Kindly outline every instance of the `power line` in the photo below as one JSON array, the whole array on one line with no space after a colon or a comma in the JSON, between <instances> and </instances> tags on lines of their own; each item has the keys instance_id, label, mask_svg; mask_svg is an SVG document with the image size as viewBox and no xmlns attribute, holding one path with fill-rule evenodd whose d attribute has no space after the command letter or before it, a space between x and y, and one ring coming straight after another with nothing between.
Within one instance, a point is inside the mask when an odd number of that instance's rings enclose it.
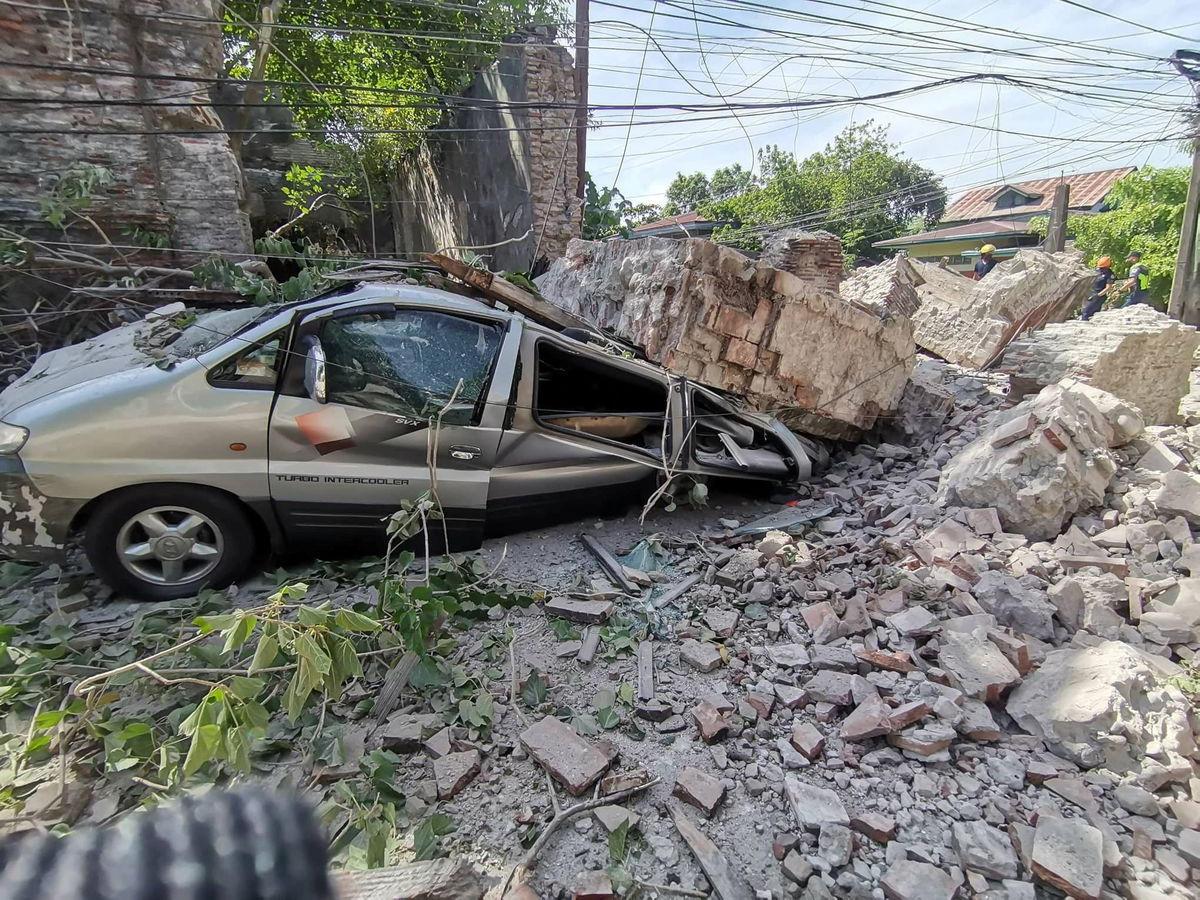
<instances>
[{"instance_id":1,"label":"power line","mask_svg":"<svg viewBox=\"0 0 1200 900\"><path fill-rule=\"evenodd\" d=\"M1089 13L1140 28L1145 32L1150 32L1187 41L1194 41L1198 38L1182 35L1174 32L1161 29L1115 15L1088 5L1071 0L1060 0L1062 3Z\"/></svg>"}]
</instances>

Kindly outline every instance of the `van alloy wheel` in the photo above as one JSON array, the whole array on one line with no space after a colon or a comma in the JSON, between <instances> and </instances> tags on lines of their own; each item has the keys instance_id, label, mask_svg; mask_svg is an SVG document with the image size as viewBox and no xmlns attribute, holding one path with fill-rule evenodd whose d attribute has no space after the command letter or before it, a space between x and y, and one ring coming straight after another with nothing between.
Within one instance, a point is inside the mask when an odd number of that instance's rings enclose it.
<instances>
[{"instance_id":1,"label":"van alloy wheel","mask_svg":"<svg viewBox=\"0 0 1200 900\"><path fill-rule=\"evenodd\" d=\"M178 506L159 506L141 511L129 519L119 530L116 541L117 555L123 567L138 578L156 584L173 585L202 579L214 570L221 561L224 550L224 537L221 530L211 518L192 509Z\"/></svg>"}]
</instances>

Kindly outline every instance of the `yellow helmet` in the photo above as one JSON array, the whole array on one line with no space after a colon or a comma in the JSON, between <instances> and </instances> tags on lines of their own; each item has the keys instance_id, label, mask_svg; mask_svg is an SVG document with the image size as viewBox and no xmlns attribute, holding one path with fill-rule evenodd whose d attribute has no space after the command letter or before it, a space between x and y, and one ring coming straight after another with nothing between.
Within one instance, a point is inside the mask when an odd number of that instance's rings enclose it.
<instances>
[{"instance_id":1,"label":"yellow helmet","mask_svg":"<svg viewBox=\"0 0 1200 900\"><path fill-rule=\"evenodd\" d=\"M994 253L996 249L994 245L988 244L984 244L980 249L980 254L990 254Z\"/></svg>"}]
</instances>

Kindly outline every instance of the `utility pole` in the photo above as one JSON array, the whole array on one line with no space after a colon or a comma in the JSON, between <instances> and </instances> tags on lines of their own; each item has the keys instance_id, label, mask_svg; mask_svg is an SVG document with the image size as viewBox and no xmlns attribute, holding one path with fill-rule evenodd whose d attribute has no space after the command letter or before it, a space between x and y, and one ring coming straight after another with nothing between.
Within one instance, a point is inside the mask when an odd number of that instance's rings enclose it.
<instances>
[{"instance_id":1,"label":"utility pole","mask_svg":"<svg viewBox=\"0 0 1200 900\"><path fill-rule=\"evenodd\" d=\"M1169 315L1187 324L1200 324L1200 279L1197 273L1197 221L1200 216L1200 134L1192 134L1193 153L1191 171L1180 236L1176 267L1173 280L1168 310ZM1178 71L1191 82L1197 101L1197 113L1200 113L1200 52L1179 49L1172 58L1172 62Z\"/></svg>"},{"instance_id":2,"label":"utility pole","mask_svg":"<svg viewBox=\"0 0 1200 900\"><path fill-rule=\"evenodd\" d=\"M1050 213L1049 225L1045 248L1049 252L1062 252L1065 248L1067 229L1067 218L1069 206L1070 183L1061 181L1056 185Z\"/></svg>"},{"instance_id":3,"label":"utility pole","mask_svg":"<svg viewBox=\"0 0 1200 900\"><path fill-rule=\"evenodd\" d=\"M588 119L589 45L590 30L589 9L589 0L576 0L575 45L575 66L574 75L576 99L576 110L575 114L577 161L577 197L582 201L586 194L586 150Z\"/></svg>"}]
</instances>

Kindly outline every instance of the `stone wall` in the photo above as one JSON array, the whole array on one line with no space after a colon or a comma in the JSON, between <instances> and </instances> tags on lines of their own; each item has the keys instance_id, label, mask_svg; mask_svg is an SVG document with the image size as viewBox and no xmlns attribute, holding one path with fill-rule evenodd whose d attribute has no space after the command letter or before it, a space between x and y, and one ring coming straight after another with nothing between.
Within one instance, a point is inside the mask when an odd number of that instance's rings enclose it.
<instances>
[{"instance_id":1,"label":"stone wall","mask_svg":"<svg viewBox=\"0 0 1200 900\"><path fill-rule=\"evenodd\" d=\"M392 191L395 253L403 255L458 246L482 246L522 238L498 247L479 250L492 269L529 270L539 258L548 261L564 254L568 240L580 236L583 210L578 200L574 122L574 67L568 50L552 42L552 34L536 34L505 46L497 60L476 75L462 98L473 103L452 109L444 128L432 131L426 144L397 166ZM554 104L545 110L522 104Z\"/></svg>"},{"instance_id":2,"label":"stone wall","mask_svg":"<svg viewBox=\"0 0 1200 900\"><path fill-rule=\"evenodd\" d=\"M1034 393L1065 378L1078 378L1138 407L1147 425L1167 425L1179 423L1179 402L1189 391L1193 357L1200 341L1196 328L1183 325L1145 304L1101 312L1088 321L1075 320L1050 326L1010 345L1003 358L1000 369L1010 375L1011 395L1018 397Z\"/></svg>"},{"instance_id":3,"label":"stone wall","mask_svg":"<svg viewBox=\"0 0 1200 900\"><path fill-rule=\"evenodd\" d=\"M638 240L574 241L537 284L550 301L642 348L650 359L699 382L746 396L757 408L775 411L788 424L814 435L855 440L897 406L913 365L914 348L909 318L888 308L907 305L899 297L916 281L906 260L892 261L873 285L876 296L863 289L853 304L818 282L811 282L721 245L701 239L642 238Z\"/></svg>"},{"instance_id":4,"label":"stone wall","mask_svg":"<svg viewBox=\"0 0 1200 900\"><path fill-rule=\"evenodd\" d=\"M57 101L87 100L87 105L58 102L44 104L0 104L5 129L0 134L0 224L38 238L92 243L102 240L93 227L80 221L68 221L67 236L44 223L38 208L60 175L83 164L107 167L116 182L94 201L89 212L118 244L125 229L135 226L161 234L180 250L244 253L251 251L250 221L243 211L241 170L219 121L205 105L210 85L221 69L221 27L208 21L188 22L182 15L210 21L221 17L219 0L80 0L66 4L0 4L0 76L8 94ZM169 80L108 74L129 72L170 75ZM144 105L162 97L162 105Z\"/></svg>"}]
</instances>

